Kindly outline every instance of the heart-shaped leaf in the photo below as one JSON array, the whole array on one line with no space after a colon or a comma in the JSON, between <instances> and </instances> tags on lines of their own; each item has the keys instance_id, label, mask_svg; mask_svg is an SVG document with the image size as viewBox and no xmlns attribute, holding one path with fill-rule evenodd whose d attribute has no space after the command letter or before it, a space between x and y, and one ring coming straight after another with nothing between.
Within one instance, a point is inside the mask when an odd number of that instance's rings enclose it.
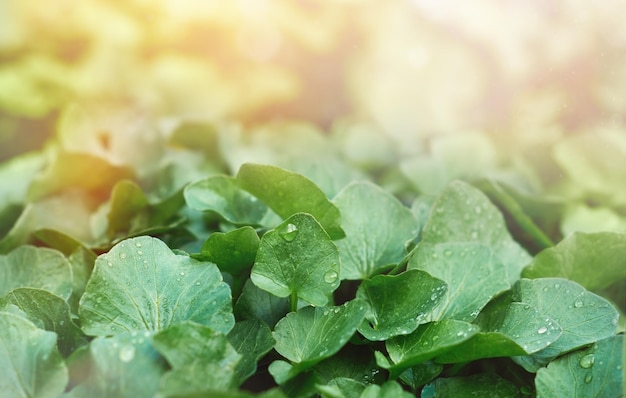
<instances>
[{"instance_id":1,"label":"heart-shaped leaf","mask_svg":"<svg viewBox=\"0 0 626 398\"><path fill-rule=\"evenodd\" d=\"M174 254L162 241L149 237L138 237L121 242L112 248L109 252L98 257L92 274L80 302L79 311L83 330L87 335L98 336L114 335L128 331L159 331L171 325L188 320L200 323L226 334L232 327L235 321L232 313L230 287L222 281L222 277L216 265L211 263L199 262L188 257Z\"/></svg>"},{"instance_id":2,"label":"heart-shaped leaf","mask_svg":"<svg viewBox=\"0 0 626 398\"><path fill-rule=\"evenodd\" d=\"M313 305L322 306L328 302L328 297L339 285L339 254L337 248L320 224L309 214L299 213L290 217L274 229L267 232L262 237L250 278L255 285L279 297L292 296L304 300Z\"/></svg>"}]
</instances>

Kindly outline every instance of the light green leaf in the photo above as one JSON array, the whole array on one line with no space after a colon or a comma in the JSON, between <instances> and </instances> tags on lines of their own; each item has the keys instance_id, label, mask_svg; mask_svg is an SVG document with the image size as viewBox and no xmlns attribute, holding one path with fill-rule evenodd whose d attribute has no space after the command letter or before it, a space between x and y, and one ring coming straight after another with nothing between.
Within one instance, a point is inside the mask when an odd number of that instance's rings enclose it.
<instances>
[{"instance_id":1,"label":"light green leaf","mask_svg":"<svg viewBox=\"0 0 626 398\"><path fill-rule=\"evenodd\" d=\"M293 366L282 361L275 361L270 367L270 371L280 384L314 365L322 360L331 356L341 349L355 332L359 324L363 321L366 310L366 303L361 300L355 299L340 306L332 307L305 307L295 312L290 313L277 324L272 335L276 341L275 350L284 357L291 361Z\"/></svg>"},{"instance_id":2,"label":"light green leaf","mask_svg":"<svg viewBox=\"0 0 626 398\"><path fill-rule=\"evenodd\" d=\"M45 290L26 288L18 288L11 291L4 299L0 299L0 309L3 303L13 304L25 313L30 321L36 324L40 324L43 329L55 332L58 336L58 347L60 352L63 356L67 356L79 347L86 344L87 340L80 330L74 323L71 317L69 305L60 297Z\"/></svg>"},{"instance_id":3,"label":"light green leaf","mask_svg":"<svg viewBox=\"0 0 626 398\"><path fill-rule=\"evenodd\" d=\"M421 398L447 397L464 398L484 397L517 398L520 396L520 391L514 384L494 373L488 373L462 377L438 378L432 383L423 388Z\"/></svg>"},{"instance_id":4,"label":"light green leaf","mask_svg":"<svg viewBox=\"0 0 626 398\"><path fill-rule=\"evenodd\" d=\"M538 370L535 380L537 398L566 398L601 397L618 397L623 396L624 380L622 370L624 365L622 355L624 340L624 335L616 335L598 341L588 348L571 353L557 359L544 368Z\"/></svg>"},{"instance_id":5,"label":"light green leaf","mask_svg":"<svg viewBox=\"0 0 626 398\"><path fill-rule=\"evenodd\" d=\"M501 213L482 192L468 184L460 181L453 181L446 188L433 205L429 219L422 232L422 239L424 243L459 242L474 242L481 243L489 247L499 258L506 270L508 283L513 283L519 278L522 268L530 262L531 258L527 252L511 237Z\"/></svg>"},{"instance_id":6,"label":"light green leaf","mask_svg":"<svg viewBox=\"0 0 626 398\"><path fill-rule=\"evenodd\" d=\"M241 358L235 369L236 376L240 384L244 381L256 371L258 361L273 348L275 341L268 326L259 320L253 320L238 321L227 336L229 342L241 356Z\"/></svg>"},{"instance_id":7,"label":"light green leaf","mask_svg":"<svg viewBox=\"0 0 626 398\"><path fill-rule=\"evenodd\" d=\"M556 246L540 252L524 270L522 275L526 278L557 277L569 279L578 283L590 290L598 290L606 287L622 279L626 279L626 258L624 254L626 246L626 233L598 232L600 233L576 233L566 238Z\"/></svg>"},{"instance_id":8,"label":"light green leaf","mask_svg":"<svg viewBox=\"0 0 626 398\"><path fill-rule=\"evenodd\" d=\"M207 391L227 390L235 386L236 378L236 367L241 357L228 341L225 335L214 331L211 328L187 321L172 326L154 335L153 340L153 345L168 361L172 369L163 376L159 389L160 393L166 396Z\"/></svg>"},{"instance_id":9,"label":"light green leaf","mask_svg":"<svg viewBox=\"0 0 626 398\"><path fill-rule=\"evenodd\" d=\"M35 152L31 152L13 158L0 164L0 181L2 181L0 188L0 214L11 205L16 205L25 202L27 192L30 184L33 178L42 166L45 159L41 153Z\"/></svg>"},{"instance_id":10,"label":"light green leaf","mask_svg":"<svg viewBox=\"0 0 626 398\"><path fill-rule=\"evenodd\" d=\"M122 180L115 184L110 196L109 209L107 216L108 223L107 230L108 236L112 238L121 233L127 233L132 230L132 221L137 215L148 206L148 200L139 186L132 181L128 180Z\"/></svg>"},{"instance_id":11,"label":"light green leaf","mask_svg":"<svg viewBox=\"0 0 626 398\"><path fill-rule=\"evenodd\" d=\"M359 398L366 387L364 383L355 380L350 378L339 377L329 381L327 385L316 385L316 390L320 393L322 398Z\"/></svg>"},{"instance_id":12,"label":"light green leaf","mask_svg":"<svg viewBox=\"0 0 626 398\"><path fill-rule=\"evenodd\" d=\"M224 233L218 232L212 233L203 244L201 250L201 255L203 259L214 263L219 267L221 271L230 273L236 275L248 269L254 262L259 246L259 238L256 231L250 225Z\"/></svg>"},{"instance_id":13,"label":"light green leaf","mask_svg":"<svg viewBox=\"0 0 626 398\"><path fill-rule=\"evenodd\" d=\"M161 377L166 369L166 363L152 345L150 332L131 332L105 338L99 337L90 342L88 363L78 362L74 365L71 361L69 366L80 366L83 373L88 368L88 376L83 382L64 395L65 398L153 398L157 390Z\"/></svg>"},{"instance_id":14,"label":"light green leaf","mask_svg":"<svg viewBox=\"0 0 626 398\"><path fill-rule=\"evenodd\" d=\"M0 368L2 372L0 379L0 390L3 396L12 397L56 398L64 391L68 381L68 371L56 347L57 334L36 328L31 322L19 316L0 311Z\"/></svg>"},{"instance_id":15,"label":"light green leaf","mask_svg":"<svg viewBox=\"0 0 626 398\"><path fill-rule=\"evenodd\" d=\"M454 242L435 244L423 243L419 244L408 265L408 269L422 269L435 277L444 281L448 286L440 305L435 308L431 316L431 320L448 319L471 321L476 318L480 311L494 296L510 287L506 279L506 271L500 260L488 247L476 242Z\"/></svg>"},{"instance_id":16,"label":"light green leaf","mask_svg":"<svg viewBox=\"0 0 626 398\"><path fill-rule=\"evenodd\" d=\"M231 223L237 225L244 225L259 226L268 211L268 207L251 194L239 187L238 182L235 178L226 176L215 176L210 178L195 182L186 186L184 190L184 196L187 204L190 208L201 211L214 213Z\"/></svg>"},{"instance_id":17,"label":"light green leaf","mask_svg":"<svg viewBox=\"0 0 626 398\"><path fill-rule=\"evenodd\" d=\"M412 333L421 323L425 323L429 312L439 304L447 289L446 283L431 276L427 273L419 270L409 270L396 276L379 275L369 280L364 280L357 290L356 297L365 300L370 305L365 320L358 328L359 332L368 339L381 341L393 336Z\"/></svg>"},{"instance_id":18,"label":"light green leaf","mask_svg":"<svg viewBox=\"0 0 626 398\"><path fill-rule=\"evenodd\" d=\"M341 227L341 217L339 209L331 202L327 198L323 191L311 181L304 176L274 166L250 164L244 164L240 168L236 178L239 185L265 203L275 212L284 219L301 212L309 213L316 218L330 236L334 239L343 238L345 234Z\"/></svg>"},{"instance_id":19,"label":"light green leaf","mask_svg":"<svg viewBox=\"0 0 626 398\"><path fill-rule=\"evenodd\" d=\"M536 353L530 358L521 358L519 362L524 366L525 359L533 359L540 367L561 354L610 336L615 333L619 315L616 309L605 299L593 293L587 291L581 286L573 281L557 278L543 278L531 280L522 279L513 286L511 293L511 299L515 302L525 303L535 308L541 313L557 322L563 330L561 337L546 348ZM534 370L538 368L527 363L525 367L529 370Z\"/></svg>"},{"instance_id":20,"label":"light green leaf","mask_svg":"<svg viewBox=\"0 0 626 398\"><path fill-rule=\"evenodd\" d=\"M385 364L379 360L379 365L389 369L392 375L399 375L405 370L440 355L467 340L477 333L479 329L477 326L466 322L455 320L444 320L425 324L419 326L416 331L408 335L397 336L387 340L386 347L392 363ZM382 359L379 354L378 359Z\"/></svg>"},{"instance_id":21,"label":"light green leaf","mask_svg":"<svg viewBox=\"0 0 626 398\"><path fill-rule=\"evenodd\" d=\"M542 314L527 304L523 303L511 303L503 308L493 305L488 306L476 321L482 330L452 350L445 353L435 359L441 363L462 363L485 358L519 356L536 352L548 346L558 339L562 333L561 328L550 318Z\"/></svg>"},{"instance_id":22,"label":"light green leaf","mask_svg":"<svg viewBox=\"0 0 626 398\"><path fill-rule=\"evenodd\" d=\"M289 300L285 298L281 298L261 289L255 285L248 279L245 283L240 296L235 306L235 313L238 319L259 319L271 328L281 319L286 315L289 310Z\"/></svg>"},{"instance_id":23,"label":"light green leaf","mask_svg":"<svg viewBox=\"0 0 626 398\"><path fill-rule=\"evenodd\" d=\"M250 278L255 285L279 297L295 296L317 306L324 306L328 301L328 297L339 285L339 254L337 248L320 224L309 214L299 213L290 217L274 229L265 233L261 240L255 263L252 269Z\"/></svg>"},{"instance_id":24,"label":"light green leaf","mask_svg":"<svg viewBox=\"0 0 626 398\"><path fill-rule=\"evenodd\" d=\"M0 297L5 295L12 290L19 287L27 287L43 289L55 294L65 299L69 298L72 292L72 276L71 267L67 259L58 251L46 248L38 248L26 245L18 248L5 255L0 255Z\"/></svg>"},{"instance_id":25,"label":"light green leaf","mask_svg":"<svg viewBox=\"0 0 626 398\"><path fill-rule=\"evenodd\" d=\"M347 237L337 241L341 256L342 269L341 274L341 279L365 279L374 276L390 265L400 262L406 254L405 244L417 236L419 227L410 210L391 194L379 187L369 182L356 182L350 184L341 191L333 201L340 211L342 216L342 225ZM375 213L370 216L363 216L370 213L375 209Z\"/></svg>"},{"instance_id":26,"label":"light green leaf","mask_svg":"<svg viewBox=\"0 0 626 398\"><path fill-rule=\"evenodd\" d=\"M186 256L176 255L160 240L146 236L126 240L113 247L111 251L98 257L92 274L80 302L79 313L84 333L93 336L113 335L129 331L158 331L174 324L189 320L208 326L219 332L226 333L233 327L234 319L232 312L230 288L222 281L222 277L215 264L199 262Z\"/></svg>"}]
</instances>

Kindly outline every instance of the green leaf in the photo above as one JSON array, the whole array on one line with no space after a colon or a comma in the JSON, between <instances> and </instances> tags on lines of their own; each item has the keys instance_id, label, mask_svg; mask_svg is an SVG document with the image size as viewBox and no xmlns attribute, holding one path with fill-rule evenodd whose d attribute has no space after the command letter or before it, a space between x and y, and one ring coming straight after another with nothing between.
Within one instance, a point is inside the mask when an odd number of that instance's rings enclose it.
<instances>
[{"instance_id":1,"label":"green leaf","mask_svg":"<svg viewBox=\"0 0 626 398\"><path fill-rule=\"evenodd\" d=\"M170 327L154 335L153 340L153 345L168 361L172 369L163 376L159 390L165 396L195 392L227 390L235 386L236 378L236 367L241 357L229 342L225 335L214 331L209 327L187 321Z\"/></svg>"},{"instance_id":2,"label":"green leaf","mask_svg":"<svg viewBox=\"0 0 626 398\"><path fill-rule=\"evenodd\" d=\"M79 313L84 333L93 336L113 335L129 331L158 331L174 324L189 320L208 326L219 332L226 333L233 327L234 319L232 314L230 289L223 281L219 270L214 264L199 262L186 256L176 255L160 240L149 237L139 237L124 241L113 247L111 251L98 257L92 274L80 302Z\"/></svg>"},{"instance_id":3,"label":"green leaf","mask_svg":"<svg viewBox=\"0 0 626 398\"><path fill-rule=\"evenodd\" d=\"M329 381L327 385L316 385L316 388L323 398L359 398L366 387L364 383L355 380L350 378L339 377Z\"/></svg>"},{"instance_id":4,"label":"green leaf","mask_svg":"<svg viewBox=\"0 0 626 398\"><path fill-rule=\"evenodd\" d=\"M19 287L27 287L43 289L55 294L65 299L69 298L72 292L72 276L71 267L67 259L58 251L46 248L38 248L26 245L12 251L7 255L0 255L0 297L5 295L12 290Z\"/></svg>"},{"instance_id":5,"label":"green leaf","mask_svg":"<svg viewBox=\"0 0 626 398\"><path fill-rule=\"evenodd\" d=\"M600 340L587 349L576 351L559 358L552 362L546 367L538 370L535 380L537 398L561 398L606 397L618 397L623 395L624 381L622 370L624 364L622 354L624 339L623 334Z\"/></svg>"},{"instance_id":6,"label":"green leaf","mask_svg":"<svg viewBox=\"0 0 626 398\"><path fill-rule=\"evenodd\" d=\"M236 178L239 185L265 203L275 212L284 219L301 212L309 213L316 218L330 236L334 239L343 238L345 234L341 227L341 217L339 209L331 202L327 198L323 191L307 178L301 175L274 166L251 164L244 164L240 168Z\"/></svg>"},{"instance_id":7,"label":"green leaf","mask_svg":"<svg viewBox=\"0 0 626 398\"><path fill-rule=\"evenodd\" d=\"M524 270L522 275L526 278L557 277L569 279L578 283L590 290L597 290L602 289L618 281L626 278L626 257L623 250L626 246L626 233L598 232L600 233L575 233L562 241L556 246L540 252Z\"/></svg>"},{"instance_id":8,"label":"green leaf","mask_svg":"<svg viewBox=\"0 0 626 398\"><path fill-rule=\"evenodd\" d=\"M226 176L215 176L210 178L198 181L190 184L185 187L184 192L185 201L190 208L201 211L214 213L218 215L226 221L236 225L243 225L260 226L268 210L267 206L251 194L239 187L238 182L235 178Z\"/></svg>"},{"instance_id":9,"label":"green leaf","mask_svg":"<svg viewBox=\"0 0 626 398\"><path fill-rule=\"evenodd\" d=\"M256 231L250 225L224 233L218 232L212 233L203 244L201 250L201 255L203 259L214 263L219 267L221 271L237 275L251 267L254 262L259 246L260 241Z\"/></svg>"},{"instance_id":10,"label":"green leaf","mask_svg":"<svg viewBox=\"0 0 626 398\"><path fill-rule=\"evenodd\" d=\"M426 323L427 314L437 306L446 292L447 286L444 282L431 276L427 273L419 270L409 270L396 276L379 275L369 280L364 280L357 290L356 297L365 300L370 305L365 320L357 330L367 339L381 341L393 336L412 333L421 323Z\"/></svg>"},{"instance_id":11,"label":"green leaf","mask_svg":"<svg viewBox=\"0 0 626 398\"><path fill-rule=\"evenodd\" d=\"M385 383L381 386L374 384L370 385L364 390L360 396L360 398L409 398L413 397L413 395L403 390L401 385L394 381L390 381Z\"/></svg>"},{"instance_id":12,"label":"green leaf","mask_svg":"<svg viewBox=\"0 0 626 398\"><path fill-rule=\"evenodd\" d=\"M293 362L293 366L281 361L275 361L270 367L270 371L280 384L339 351L355 332L359 324L363 321L367 304L357 298L340 306L332 307L305 307L295 312L290 313L275 325L273 336L276 341L275 350L284 357Z\"/></svg>"},{"instance_id":13,"label":"green leaf","mask_svg":"<svg viewBox=\"0 0 626 398\"><path fill-rule=\"evenodd\" d=\"M237 318L248 319L257 319L263 322L271 328L281 319L286 315L289 310L289 300L285 298L281 298L259 288L248 279L245 283L240 296L235 306L235 313Z\"/></svg>"},{"instance_id":14,"label":"green leaf","mask_svg":"<svg viewBox=\"0 0 626 398\"><path fill-rule=\"evenodd\" d=\"M476 325L473 325L466 322L455 320L443 320L424 324L419 326L416 331L408 335L397 336L387 340L386 347L392 363L386 364L379 361L379 365L384 367L390 370L392 376L397 376L407 369L438 356L467 340L477 333L479 329ZM379 354L377 359L383 359Z\"/></svg>"},{"instance_id":15,"label":"green leaf","mask_svg":"<svg viewBox=\"0 0 626 398\"><path fill-rule=\"evenodd\" d=\"M227 337L230 343L241 356L240 360L237 364L235 371L239 384L256 372L258 361L273 348L275 341L268 326L258 320L245 320L237 323L229 333Z\"/></svg>"},{"instance_id":16,"label":"green leaf","mask_svg":"<svg viewBox=\"0 0 626 398\"><path fill-rule=\"evenodd\" d=\"M181 146L188 149L201 151L205 156L208 161L215 164L221 168L225 166L221 155L219 137L217 127L212 124L203 122L184 122L172 132L170 139L170 144L174 146Z\"/></svg>"},{"instance_id":17,"label":"green leaf","mask_svg":"<svg viewBox=\"0 0 626 398\"><path fill-rule=\"evenodd\" d=\"M8 206L15 205L25 202L28 188L31 183L33 178L41 168L45 159L41 153L35 152L31 152L13 158L0 164L0 181L2 181L0 188L0 215Z\"/></svg>"},{"instance_id":18,"label":"green leaf","mask_svg":"<svg viewBox=\"0 0 626 398\"><path fill-rule=\"evenodd\" d=\"M320 384L330 384L334 380L342 379L353 380L361 384L380 383L386 379L386 375L377 367L373 353L369 350L364 350L362 346L358 346L347 344L339 352L315 365L312 369L317 379Z\"/></svg>"},{"instance_id":19,"label":"green leaf","mask_svg":"<svg viewBox=\"0 0 626 398\"><path fill-rule=\"evenodd\" d=\"M63 397L67 398L107 398L111 397L124 398L152 398L157 391L161 377L165 371L166 363L152 345L150 332L131 332L105 338L99 337L92 340L89 346L89 361L85 363L77 363L76 365L88 369L88 377Z\"/></svg>"},{"instance_id":20,"label":"green leaf","mask_svg":"<svg viewBox=\"0 0 626 398\"><path fill-rule=\"evenodd\" d=\"M23 397L56 398L64 391L68 381L68 371L56 347L57 334L36 328L31 322L16 315L0 311L0 368L2 372L0 379L0 390L3 396L12 397Z\"/></svg>"},{"instance_id":21,"label":"green leaf","mask_svg":"<svg viewBox=\"0 0 626 398\"><path fill-rule=\"evenodd\" d=\"M448 286L440 305L435 308L431 316L431 320L448 319L471 321L476 318L482 308L495 296L510 287L507 281L506 271L500 260L488 247L476 242L451 242L438 244L420 243L409 262L408 269L422 269L435 277L444 281Z\"/></svg>"},{"instance_id":22,"label":"green leaf","mask_svg":"<svg viewBox=\"0 0 626 398\"><path fill-rule=\"evenodd\" d=\"M464 398L484 397L517 398L520 396L520 391L514 384L493 373L488 373L462 377L438 378L432 383L423 388L421 398L447 397Z\"/></svg>"},{"instance_id":23,"label":"green leaf","mask_svg":"<svg viewBox=\"0 0 626 398\"><path fill-rule=\"evenodd\" d=\"M459 181L453 181L446 188L433 205L429 219L422 232L422 239L424 243L459 242L474 242L481 243L489 247L499 258L506 270L508 283L513 283L519 278L522 268L530 262L531 258L528 254L511 236L507 229L502 215L483 193L466 183Z\"/></svg>"},{"instance_id":24,"label":"green leaf","mask_svg":"<svg viewBox=\"0 0 626 398\"><path fill-rule=\"evenodd\" d=\"M11 291L4 299L0 299L0 309L3 303L15 305L26 314L31 322L38 324L40 323L43 329L55 332L58 336L58 346L60 353L64 356L68 356L79 347L86 344L87 340L80 330L74 323L71 318L70 309L66 301L60 297L44 290L28 288L18 288Z\"/></svg>"},{"instance_id":25,"label":"green leaf","mask_svg":"<svg viewBox=\"0 0 626 398\"><path fill-rule=\"evenodd\" d=\"M379 187L369 182L356 182L350 184L341 191L333 201L340 211L342 216L342 225L347 237L337 241L341 256L342 269L341 274L341 279L367 279L379 273L391 264L399 263L406 255L405 244L416 237L419 227L410 210L391 194ZM373 209L377 210L372 217L363 217Z\"/></svg>"},{"instance_id":26,"label":"green leaf","mask_svg":"<svg viewBox=\"0 0 626 398\"><path fill-rule=\"evenodd\" d=\"M132 222L136 215L148 206L148 201L140 187L130 180L123 180L115 184L111 193L109 205L110 207L107 217L108 223L107 232L108 236L113 238L120 233L132 231Z\"/></svg>"},{"instance_id":27,"label":"green leaf","mask_svg":"<svg viewBox=\"0 0 626 398\"><path fill-rule=\"evenodd\" d=\"M295 296L313 305L322 306L328 302L328 297L339 285L339 253L337 248L320 224L310 214L300 213L292 216L272 230L265 233L261 239L255 263L252 269L250 278L255 285L279 297Z\"/></svg>"},{"instance_id":28,"label":"green leaf","mask_svg":"<svg viewBox=\"0 0 626 398\"><path fill-rule=\"evenodd\" d=\"M439 363L461 363L486 358L518 356L537 352L556 341L562 334L561 328L550 318L542 314L527 304L523 303L510 303L506 308L489 311L493 306L488 306L477 321L482 330L452 350L436 358Z\"/></svg>"},{"instance_id":29,"label":"green leaf","mask_svg":"<svg viewBox=\"0 0 626 398\"><path fill-rule=\"evenodd\" d=\"M431 361L426 361L403 371L399 377L401 381L410 386L413 391L416 391L439 375L444 370L444 366L438 363Z\"/></svg>"},{"instance_id":30,"label":"green leaf","mask_svg":"<svg viewBox=\"0 0 626 398\"><path fill-rule=\"evenodd\" d=\"M515 302L525 303L535 308L541 313L557 322L563 331L561 337L543 350L536 353L532 357L539 365L544 364L561 354L610 336L615 333L619 315L616 309L605 299L593 293L587 291L581 286L574 282L558 278L544 278L531 280L522 279L513 286L511 293L511 299ZM528 371L537 368L526 364Z\"/></svg>"}]
</instances>

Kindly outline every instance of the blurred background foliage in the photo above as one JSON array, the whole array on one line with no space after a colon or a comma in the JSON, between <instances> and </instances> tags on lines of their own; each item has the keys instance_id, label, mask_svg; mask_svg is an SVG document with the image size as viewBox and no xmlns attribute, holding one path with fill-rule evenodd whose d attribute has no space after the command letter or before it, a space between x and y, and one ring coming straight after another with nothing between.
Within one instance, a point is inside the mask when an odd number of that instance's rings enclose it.
<instances>
[{"instance_id":1,"label":"blurred background foliage","mask_svg":"<svg viewBox=\"0 0 626 398\"><path fill-rule=\"evenodd\" d=\"M623 1L545 0L483 0L470 3L452 0L338 1L306 0L107 0L38 2L33 0L0 0L0 161L40 148L54 136L56 150L88 153L129 168L143 187L164 198L187 182L217 171L235 172L243 161L280 163L313 178L331 196L347 180L367 174L408 201L417 194L434 195L453 178L493 178L511 188L506 191L546 231L558 238L576 231L626 231L626 26L623 22ZM27 161L8 163L0 173L5 182L17 170L24 175L35 175L45 161L32 157ZM38 200L64 184L47 182L30 187L30 200ZM199 123L200 137L212 137L220 151L198 141L187 122ZM6 203L21 202L27 190L23 183L5 196ZM202 151L200 158L164 150L161 144ZM340 157L315 163L314 158L328 152L327 137ZM46 163L66 171L73 167L52 162L47 151ZM210 167L198 160L204 156L214 160Z\"/></svg>"}]
</instances>

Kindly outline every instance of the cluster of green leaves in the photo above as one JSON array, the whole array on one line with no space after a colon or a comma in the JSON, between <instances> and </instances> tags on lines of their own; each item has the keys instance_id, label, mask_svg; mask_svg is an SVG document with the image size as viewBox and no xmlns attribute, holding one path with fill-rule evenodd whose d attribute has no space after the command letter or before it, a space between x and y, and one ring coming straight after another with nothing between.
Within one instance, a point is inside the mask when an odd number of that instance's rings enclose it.
<instances>
[{"instance_id":1,"label":"cluster of green leaves","mask_svg":"<svg viewBox=\"0 0 626 398\"><path fill-rule=\"evenodd\" d=\"M626 279L626 232L574 233L553 246L554 236L535 223L522 204L495 180L450 181L432 195L393 192L394 171L385 170L386 157L377 155L355 166L338 156L320 155L329 149L324 138L298 130L303 149L287 159L274 158L284 167L240 162L246 150L245 140L223 151L227 138L208 125L181 125L165 140L139 134L80 140L74 129L60 130L59 140L42 153L21 157L4 165L0 172L16 183L1 189L7 204L0 209L0 368L5 370L0 386L8 396L67 397L247 397L256 394L265 397L361 397L444 396L559 397L620 396L623 388L623 325L612 287ZM275 156L283 145L294 145L285 132L274 142L276 152L255 152L257 156ZM532 255L522 241L545 247Z\"/></svg>"}]
</instances>

